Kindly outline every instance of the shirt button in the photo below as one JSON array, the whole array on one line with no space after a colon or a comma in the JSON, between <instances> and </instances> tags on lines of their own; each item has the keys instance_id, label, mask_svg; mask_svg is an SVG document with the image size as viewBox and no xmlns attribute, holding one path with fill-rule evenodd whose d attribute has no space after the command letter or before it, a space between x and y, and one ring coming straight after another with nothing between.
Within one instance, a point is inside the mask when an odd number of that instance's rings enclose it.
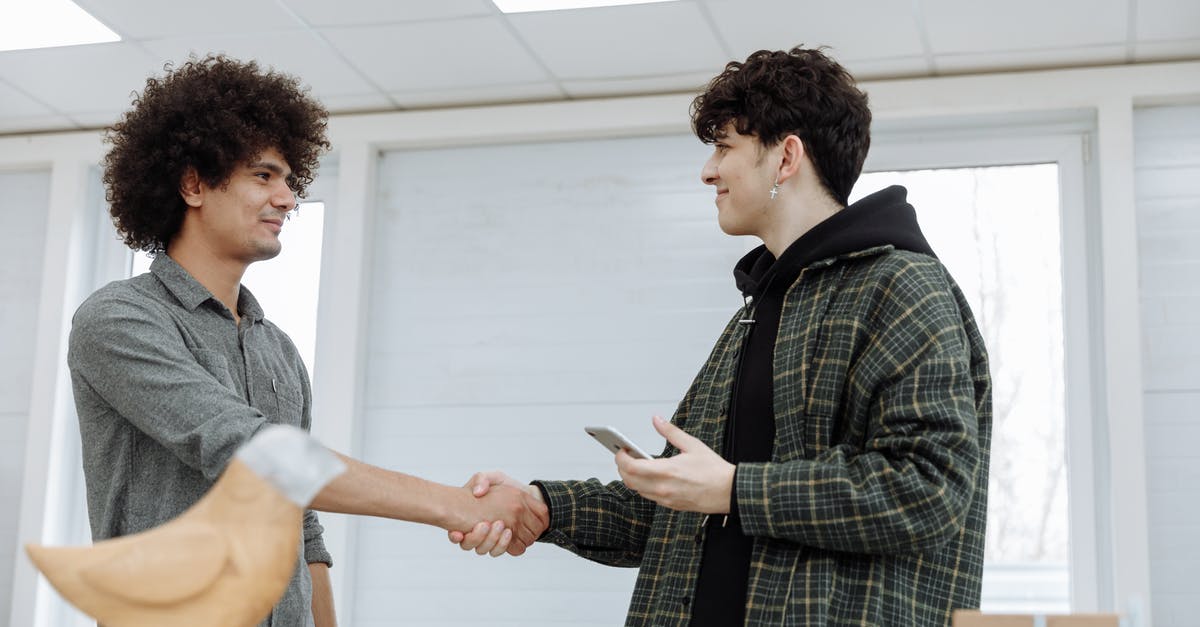
<instances>
[{"instance_id":1,"label":"shirt button","mask_svg":"<svg viewBox=\"0 0 1200 627\"><path fill-rule=\"evenodd\" d=\"M681 604L686 607L690 604L690 596L684 595L681 599Z\"/></svg>"}]
</instances>

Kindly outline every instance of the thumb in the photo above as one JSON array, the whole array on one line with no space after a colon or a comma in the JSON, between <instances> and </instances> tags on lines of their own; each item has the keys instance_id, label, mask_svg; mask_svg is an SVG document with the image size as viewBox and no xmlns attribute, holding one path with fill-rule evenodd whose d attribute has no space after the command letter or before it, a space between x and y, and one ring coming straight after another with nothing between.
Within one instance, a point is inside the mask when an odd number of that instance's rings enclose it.
<instances>
[{"instance_id":1,"label":"thumb","mask_svg":"<svg viewBox=\"0 0 1200 627\"><path fill-rule=\"evenodd\" d=\"M489 491L492 485L491 477L486 473L481 472L474 475L468 484L472 490L472 494L476 497L481 497L486 495Z\"/></svg>"},{"instance_id":2,"label":"thumb","mask_svg":"<svg viewBox=\"0 0 1200 627\"><path fill-rule=\"evenodd\" d=\"M698 441L678 427L659 416L654 416L652 420L655 428L659 434L663 436L668 442L677 448L682 452L687 452Z\"/></svg>"}]
</instances>

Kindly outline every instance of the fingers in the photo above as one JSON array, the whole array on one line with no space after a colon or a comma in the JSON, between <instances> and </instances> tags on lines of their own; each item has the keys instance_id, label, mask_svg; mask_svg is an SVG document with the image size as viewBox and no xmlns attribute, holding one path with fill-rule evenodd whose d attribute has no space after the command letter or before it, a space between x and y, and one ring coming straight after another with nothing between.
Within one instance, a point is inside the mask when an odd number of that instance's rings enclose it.
<instances>
[{"instance_id":1,"label":"fingers","mask_svg":"<svg viewBox=\"0 0 1200 627\"><path fill-rule=\"evenodd\" d=\"M700 443L697 439L691 436L673 424L659 416L653 416L652 421L654 426L658 433L668 440L669 443L673 445L682 452L686 452L693 447L694 443Z\"/></svg>"},{"instance_id":2,"label":"fingers","mask_svg":"<svg viewBox=\"0 0 1200 627\"><path fill-rule=\"evenodd\" d=\"M499 540L489 552L492 557L498 557L502 555L507 551L508 547L512 540L513 534L511 529L504 529Z\"/></svg>"},{"instance_id":3,"label":"fingers","mask_svg":"<svg viewBox=\"0 0 1200 627\"><path fill-rule=\"evenodd\" d=\"M495 521L488 527L488 531L482 542L473 548L478 555L491 554L494 549L501 543L502 538L506 536L511 539L511 530L507 530L503 521ZM503 553L507 546L507 541L501 548L500 553Z\"/></svg>"},{"instance_id":4,"label":"fingers","mask_svg":"<svg viewBox=\"0 0 1200 627\"><path fill-rule=\"evenodd\" d=\"M470 532L466 533L463 538L458 544L462 550L467 551L474 550L485 542L493 527L486 520L475 525ZM462 533L460 532L451 532L454 533Z\"/></svg>"}]
</instances>

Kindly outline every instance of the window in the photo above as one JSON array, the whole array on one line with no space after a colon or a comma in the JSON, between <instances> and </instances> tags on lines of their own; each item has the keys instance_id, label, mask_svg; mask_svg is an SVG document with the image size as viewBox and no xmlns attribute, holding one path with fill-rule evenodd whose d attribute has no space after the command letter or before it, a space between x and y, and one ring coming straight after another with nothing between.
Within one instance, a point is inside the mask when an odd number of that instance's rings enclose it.
<instances>
[{"instance_id":1,"label":"window","mask_svg":"<svg viewBox=\"0 0 1200 627\"><path fill-rule=\"evenodd\" d=\"M989 503L983 609L987 611L1063 612L1070 609L1065 423L1065 395L1061 248L1058 165L1046 164L868 173L861 178L851 200L894 183L905 186L927 238L966 296L987 344L993 383L994 416L989 487Z\"/></svg>"}]
</instances>

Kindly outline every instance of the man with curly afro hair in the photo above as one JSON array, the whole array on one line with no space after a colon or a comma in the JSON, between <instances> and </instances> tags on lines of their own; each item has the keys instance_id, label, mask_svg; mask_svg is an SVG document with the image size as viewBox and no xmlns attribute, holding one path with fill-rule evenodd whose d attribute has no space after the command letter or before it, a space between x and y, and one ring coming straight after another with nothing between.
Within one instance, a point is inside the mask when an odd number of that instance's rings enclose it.
<instances>
[{"instance_id":1,"label":"man with curly afro hair","mask_svg":"<svg viewBox=\"0 0 1200 627\"><path fill-rule=\"evenodd\" d=\"M869 149L870 109L850 73L819 49L796 48L786 51L759 51L726 67L693 102L692 119L696 136L715 148L700 172L701 182L714 188L718 223L726 234L755 236L764 242L735 265L734 274L743 302L669 422L656 417L653 424L669 443L660 459L637 459L619 450L616 461L622 481L540 481L525 489L549 504L551 525L541 538L600 563L641 567L626 621L627 626L946 626L956 608L977 608L980 602L991 413L990 381L984 344L964 296L925 240L903 187L890 187L847 204ZM498 472L473 477L477 495L493 485L524 485ZM464 547L487 550L491 544L482 534L450 535Z\"/></svg>"},{"instance_id":2,"label":"man with curly afro hair","mask_svg":"<svg viewBox=\"0 0 1200 627\"><path fill-rule=\"evenodd\" d=\"M331 147L326 137L327 112L292 77L219 55L191 60L157 78L150 78L133 107L107 134L112 147L105 160L104 180L114 225L128 246L155 254L149 273L109 284L89 297L74 315L68 355L82 440L89 515L94 541L135 533L171 520L206 494L238 448L268 423L310 427L311 393L307 370L289 337L267 319L255 298L240 282L249 264L275 257L281 250L279 234L316 171L320 155ZM392 518L435 525L447 530L483 532L500 552L521 553L545 524L546 508L518 488L483 502L466 490L379 468L342 456L348 470L314 497L312 509ZM288 589L263 624L328 627L336 624L327 569L332 562L315 512L305 511L300 557Z\"/></svg>"}]
</instances>

